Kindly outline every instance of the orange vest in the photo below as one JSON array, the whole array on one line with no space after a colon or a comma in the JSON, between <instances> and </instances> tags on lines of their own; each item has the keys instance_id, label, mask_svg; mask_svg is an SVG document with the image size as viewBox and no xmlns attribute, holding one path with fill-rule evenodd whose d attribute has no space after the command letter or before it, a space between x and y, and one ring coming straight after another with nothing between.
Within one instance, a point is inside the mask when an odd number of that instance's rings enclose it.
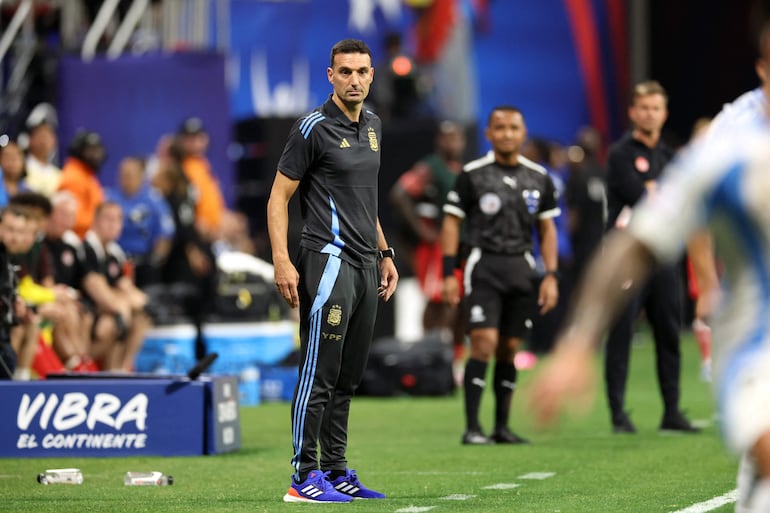
<instances>
[{"instance_id":1,"label":"orange vest","mask_svg":"<svg viewBox=\"0 0 770 513\"><path fill-rule=\"evenodd\" d=\"M77 199L77 208L75 224L72 230L82 239L91 226L96 208L105 200L102 186L97 177L81 160L69 157L62 168L61 178L58 189L70 192Z\"/></svg>"},{"instance_id":2,"label":"orange vest","mask_svg":"<svg viewBox=\"0 0 770 513\"><path fill-rule=\"evenodd\" d=\"M212 232L217 232L220 228L225 207L223 197L218 183L214 177L206 160L195 156L191 156L184 159L182 165L185 175L197 191L198 195L195 214L197 223Z\"/></svg>"}]
</instances>

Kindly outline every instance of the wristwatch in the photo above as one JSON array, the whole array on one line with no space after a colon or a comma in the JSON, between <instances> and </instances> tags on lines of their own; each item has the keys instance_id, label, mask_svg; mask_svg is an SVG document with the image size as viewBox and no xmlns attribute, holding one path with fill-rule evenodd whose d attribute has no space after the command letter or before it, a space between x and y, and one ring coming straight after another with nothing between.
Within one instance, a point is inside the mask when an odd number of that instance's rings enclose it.
<instances>
[{"instance_id":1,"label":"wristwatch","mask_svg":"<svg viewBox=\"0 0 770 513\"><path fill-rule=\"evenodd\" d=\"M393 259L395 255L395 251L392 247L388 247L387 249L381 250L378 251L378 258L381 260L385 258L389 258Z\"/></svg>"},{"instance_id":2,"label":"wristwatch","mask_svg":"<svg viewBox=\"0 0 770 513\"><path fill-rule=\"evenodd\" d=\"M550 276L548 275L554 276L558 281L561 277L561 273L557 270L546 270L544 274L544 276Z\"/></svg>"}]
</instances>

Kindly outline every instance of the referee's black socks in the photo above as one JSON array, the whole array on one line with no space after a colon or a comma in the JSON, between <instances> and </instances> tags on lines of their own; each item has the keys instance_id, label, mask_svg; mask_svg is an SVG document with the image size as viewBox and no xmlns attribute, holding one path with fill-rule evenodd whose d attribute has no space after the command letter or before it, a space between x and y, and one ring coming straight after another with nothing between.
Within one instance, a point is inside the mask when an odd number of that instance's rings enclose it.
<instances>
[{"instance_id":1,"label":"referee's black socks","mask_svg":"<svg viewBox=\"0 0 770 513\"><path fill-rule=\"evenodd\" d=\"M481 429L478 416L481 400L486 383L485 379L488 363L474 359L468 359L465 370L464 379L466 420L468 431L480 431Z\"/></svg>"},{"instance_id":2,"label":"referee's black socks","mask_svg":"<svg viewBox=\"0 0 770 513\"><path fill-rule=\"evenodd\" d=\"M513 364L506 362L496 362L494 369L494 374L493 383L496 401L495 412L495 429L507 427L510 414L510 408L517 377L517 369Z\"/></svg>"}]
</instances>

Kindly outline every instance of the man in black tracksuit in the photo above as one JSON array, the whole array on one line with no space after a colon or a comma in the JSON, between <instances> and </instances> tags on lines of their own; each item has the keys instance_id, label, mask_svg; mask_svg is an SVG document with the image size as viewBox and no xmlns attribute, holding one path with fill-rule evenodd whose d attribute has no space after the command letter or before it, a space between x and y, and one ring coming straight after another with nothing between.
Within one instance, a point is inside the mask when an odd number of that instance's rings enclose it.
<instances>
[{"instance_id":1,"label":"man in black tracksuit","mask_svg":"<svg viewBox=\"0 0 770 513\"><path fill-rule=\"evenodd\" d=\"M268 227L278 290L290 306L300 308L301 359L298 382L292 403L293 466L295 470L290 488L283 498L287 502L348 502L356 498L379 499L385 495L364 487L346 461L348 419L351 399L363 376L374 329L378 296L388 300L396 289L398 275L377 215L377 191L382 130L380 117L362 108L374 75L369 47L359 40L342 40L333 47L327 75L334 91L323 105L295 122L280 160L268 204ZM300 193L303 226L299 254L292 263L288 250L288 201L298 189Z\"/></svg>"},{"instance_id":2,"label":"man in black tracksuit","mask_svg":"<svg viewBox=\"0 0 770 513\"><path fill-rule=\"evenodd\" d=\"M624 400L634 322L641 308L645 309L647 319L652 328L656 347L657 376L664 404L664 412L660 426L662 430L693 432L697 431L679 410L680 388L680 322L681 284L678 266L666 266L654 273L639 295L632 300L609 331L605 352L605 378L613 431L617 433L633 433L637 431L624 409ZM630 220L630 210L644 194L657 194L657 183L663 169L673 156L673 150L660 140L661 130L667 116L667 95L661 85L653 80L636 85L633 91L629 114L633 126L631 131L610 147L607 166L608 229L623 229Z\"/></svg>"}]
</instances>

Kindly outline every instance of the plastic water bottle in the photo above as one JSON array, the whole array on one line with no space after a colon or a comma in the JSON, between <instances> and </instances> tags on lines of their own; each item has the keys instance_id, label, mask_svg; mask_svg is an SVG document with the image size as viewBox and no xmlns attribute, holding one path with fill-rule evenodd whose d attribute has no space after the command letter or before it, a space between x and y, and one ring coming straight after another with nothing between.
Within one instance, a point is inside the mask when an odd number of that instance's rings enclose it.
<instances>
[{"instance_id":1,"label":"plastic water bottle","mask_svg":"<svg viewBox=\"0 0 770 513\"><path fill-rule=\"evenodd\" d=\"M66 468L64 469L49 469L42 473L38 474L37 479L38 483L46 485L51 484L83 484L83 476L79 468Z\"/></svg>"},{"instance_id":2,"label":"plastic water bottle","mask_svg":"<svg viewBox=\"0 0 770 513\"><path fill-rule=\"evenodd\" d=\"M161 486L172 485L174 481L172 476L163 474L162 472L156 471L150 472L127 472L124 478L124 484L127 486Z\"/></svg>"}]
</instances>

